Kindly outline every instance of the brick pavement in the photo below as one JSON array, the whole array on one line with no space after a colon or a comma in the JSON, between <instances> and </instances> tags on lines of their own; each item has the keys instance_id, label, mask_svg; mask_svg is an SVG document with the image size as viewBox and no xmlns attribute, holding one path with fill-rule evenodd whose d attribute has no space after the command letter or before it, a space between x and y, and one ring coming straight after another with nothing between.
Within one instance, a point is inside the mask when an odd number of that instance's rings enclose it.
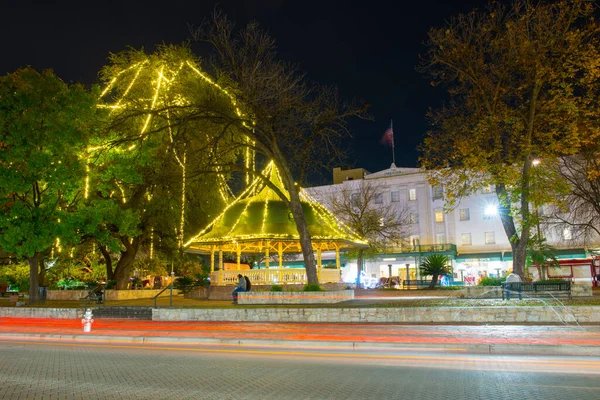
<instances>
[{"instance_id":1,"label":"brick pavement","mask_svg":"<svg viewBox=\"0 0 600 400\"><path fill-rule=\"evenodd\" d=\"M163 348L159 346L125 346L53 343L15 344L0 340L0 353L3 361L0 365L0 399L108 399L247 399L251 400L290 399L414 399L509 400L513 399L584 400L598 399L597 359L533 357L430 355L370 355L366 357L330 354L299 355L286 353L211 351L197 347Z\"/></svg>"}]
</instances>

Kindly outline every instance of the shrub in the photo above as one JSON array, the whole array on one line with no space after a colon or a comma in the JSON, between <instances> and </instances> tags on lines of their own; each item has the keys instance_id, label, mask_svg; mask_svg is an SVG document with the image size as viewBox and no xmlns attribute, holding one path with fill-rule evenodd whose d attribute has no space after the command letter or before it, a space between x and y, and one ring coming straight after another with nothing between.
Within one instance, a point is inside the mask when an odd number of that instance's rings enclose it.
<instances>
[{"instance_id":1,"label":"shrub","mask_svg":"<svg viewBox=\"0 0 600 400\"><path fill-rule=\"evenodd\" d=\"M478 285L481 286L501 286L502 283L506 281L506 277L499 278L491 277L482 278Z\"/></svg>"},{"instance_id":2,"label":"shrub","mask_svg":"<svg viewBox=\"0 0 600 400\"><path fill-rule=\"evenodd\" d=\"M303 291L308 292L312 292L323 291L323 288L318 284L307 284L306 286L305 284Z\"/></svg>"},{"instance_id":3,"label":"shrub","mask_svg":"<svg viewBox=\"0 0 600 400\"><path fill-rule=\"evenodd\" d=\"M193 278L185 276L176 279L174 283L174 288L179 289L183 287L191 286L195 283Z\"/></svg>"},{"instance_id":4,"label":"shrub","mask_svg":"<svg viewBox=\"0 0 600 400\"><path fill-rule=\"evenodd\" d=\"M271 292L281 292L283 291L283 287L279 285L272 285L270 289Z\"/></svg>"},{"instance_id":5,"label":"shrub","mask_svg":"<svg viewBox=\"0 0 600 400\"><path fill-rule=\"evenodd\" d=\"M106 289L114 289L114 288L116 285L116 280L110 280L106 282Z\"/></svg>"}]
</instances>

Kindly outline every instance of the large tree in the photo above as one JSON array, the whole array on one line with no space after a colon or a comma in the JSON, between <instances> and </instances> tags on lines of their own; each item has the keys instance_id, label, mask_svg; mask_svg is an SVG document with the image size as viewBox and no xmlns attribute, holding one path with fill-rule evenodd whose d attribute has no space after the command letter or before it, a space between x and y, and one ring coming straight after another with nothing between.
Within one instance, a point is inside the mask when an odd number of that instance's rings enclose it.
<instances>
[{"instance_id":1,"label":"large tree","mask_svg":"<svg viewBox=\"0 0 600 400\"><path fill-rule=\"evenodd\" d=\"M79 203L82 199L85 176L85 152L89 137L97 130L99 120L96 107L97 94L91 94L80 85L68 85L48 70L40 73L30 68L24 68L0 78L0 247L28 260L30 267L30 303L39 301L39 272L45 256L54 245L64 246L77 242L80 233L74 217Z\"/></svg>"},{"instance_id":2,"label":"large tree","mask_svg":"<svg viewBox=\"0 0 600 400\"><path fill-rule=\"evenodd\" d=\"M213 56L204 64L216 79L218 83L235 101L237 109L218 111L212 104L202 104L198 111L204 113L209 109L224 128L222 138L226 137L237 146L249 149L251 154L258 153L275 163L290 197L278 192L281 199L291 210L298 230L309 284L318 283L313 250L300 201L299 186L309 173L338 158L344 152L343 139L348 138L346 119L351 116L362 116L365 108L340 102L337 90L311 83L297 67L280 59L277 53L274 40L253 22L239 31L222 13L216 12L212 19L193 31L195 40L208 44ZM253 173L251 165L244 166L221 163L221 167L231 171L238 170ZM280 191L273 185L272 190Z\"/></svg>"},{"instance_id":3,"label":"large tree","mask_svg":"<svg viewBox=\"0 0 600 400\"><path fill-rule=\"evenodd\" d=\"M219 148L213 147L212 137L221 130L208 119L197 118L196 109L191 107L191 100L207 103L227 102L227 97L198 74L199 62L186 46L159 46L158 50L151 54L132 49L110 56L110 63L100 72L105 88L101 96L101 107L109 110L109 126L104 135L98 137L90 151L89 200L92 210L101 209L103 213L88 214L87 233L98 241L107 265L107 278L116 280L118 289L126 288L134 261L142 247L156 245L155 250L162 249L169 257L182 246L186 233L197 231L223 204L221 187L225 178L220 174L189 174L190 169L199 169ZM236 152L220 152L218 158L224 162L237 158Z\"/></svg>"},{"instance_id":4,"label":"large tree","mask_svg":"<svg viewBox=\"0 0 600 400\"><path fill-rule=\"evenodd\" d=\"M365 248L359 248L350 252L349 255L357 257L357 285L361 286L360 277L364 260L401 246L403 240L406 240L410 233L411 215L415 215L405 204L384 204L383 199L384 188L375 182L366 180L348 182L342 189L318 195L331 212L335 215L358 235L368 241L369 246Z\"/></svg>"},{"instance_id":5,"label":"large tree","mask_svg":"<svg viewBox=\"0 0 600 400\"><path fill-rule=\"evenodd\" d=\"M495 186L500 208L500 218L513 250L513 271L523 276L530 231L535 219L532 207L554 201L554 190L564 189L564 185L548 186L547 182L561 182L548 176L552 171L548 166L556 164L560 156L576 153L582 144L594 142L599 137L597 91L600 68L598 46L598 25L595 20L593 3L585 0L548 2L516 0L508 6L493 1L485 11L477 10L451 18L443 27L430 29L427 52L419 68L429 74L434 85L446 85L449 96L448 104L430 113L433 128L425 139L422 161L424 167L435 170L431 180L445 184L449 207L456 204L456 200L489 185ZM537 174L532 171L535 159L541 160ZM539 182L535 176L544 176Z\"/></svg>"}]
</instances>

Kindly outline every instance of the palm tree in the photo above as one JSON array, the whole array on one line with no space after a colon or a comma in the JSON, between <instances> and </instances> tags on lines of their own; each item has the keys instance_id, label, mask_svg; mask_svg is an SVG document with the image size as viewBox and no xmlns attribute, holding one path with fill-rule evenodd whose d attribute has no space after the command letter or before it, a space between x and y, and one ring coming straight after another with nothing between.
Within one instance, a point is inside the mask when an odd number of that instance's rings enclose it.
<instances>
[{"instance_id":1,"label":"palm tree","mask_svg":"<svg viewBox=\"0 0 600 400\"><path fill-rule=\"evenodd\" d=\"M422 276L432 276L432 280L428 288L429 289L433 289L437 283L439 275L443 275L451 273L450 272L449 258L445 255L441 254L433 254L426 257L422 263L420 267L420 271Z\"/></svg>"}]
</instances>

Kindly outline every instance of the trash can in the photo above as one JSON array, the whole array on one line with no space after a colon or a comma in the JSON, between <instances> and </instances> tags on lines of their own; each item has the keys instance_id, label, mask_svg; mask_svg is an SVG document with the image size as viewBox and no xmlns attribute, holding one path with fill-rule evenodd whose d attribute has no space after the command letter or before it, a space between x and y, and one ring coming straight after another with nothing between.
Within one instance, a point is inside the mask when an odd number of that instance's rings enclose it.
<instances>
[{"instance_id":1,"label":"trash can","mask_svg":"<svg viewBox=\"0 0 600 400\"><path fill-rule=\"evenodd\" d=\"M47 292L48 288L46 287L39 287L39 297L40 301L42 301L46 300L47 296Z\"/></svg>"}]
</instances>

